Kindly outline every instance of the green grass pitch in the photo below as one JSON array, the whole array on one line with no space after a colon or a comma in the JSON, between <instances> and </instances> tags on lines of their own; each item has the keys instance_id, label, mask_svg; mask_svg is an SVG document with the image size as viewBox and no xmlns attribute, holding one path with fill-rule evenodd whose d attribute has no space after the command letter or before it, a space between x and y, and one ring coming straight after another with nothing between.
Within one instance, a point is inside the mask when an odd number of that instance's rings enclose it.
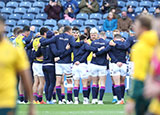
<instances>
[{"instance_id":1,"label":"green grass pitch","mask_svg":"<svg viewBox=\"0 0 160 115\"><path fill-rule=\"evenodd\" d=\"M124 105L116 105L111 103L112 99L112 94L106 93L104 97L104 105L91 105L93 104L85 105L81 104L77 105L57 105L59 104L51 105L36 105L37 115L124 115ZM27 115L27 110L28 106L26 105L18 105L17 110L17 115ZM82 103L82 95L80 95L80 100ZM127 96L126 97L127 99Z\"/></svg>"}]
</instances>

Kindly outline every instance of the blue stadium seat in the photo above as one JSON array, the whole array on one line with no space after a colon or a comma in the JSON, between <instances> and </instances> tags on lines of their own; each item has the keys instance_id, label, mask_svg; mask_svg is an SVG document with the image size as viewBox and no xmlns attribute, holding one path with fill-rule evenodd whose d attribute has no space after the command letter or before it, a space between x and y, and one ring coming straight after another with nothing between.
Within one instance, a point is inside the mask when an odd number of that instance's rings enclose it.
<instances>
[{"instance_id":1,"label":"blue stadium seat","mask_svg":"<svg viewBox=\"0 0 160 115\"><path fill-rule=\"evenodd\" d=\"M157 1L153 2L153 7L156 7L160 5L160 1Z\"/></svg>"},{"instance_id":2,"label":"blue stadium seat","mask_svg":"<svg viewBox=\"0 0 160 115\"><path fill-rule=\"evenodd\" d=\"M53 28L50 26L42 26L48 28L50 30Z\"/></svg>"},{"instance_id":3,"label":"blue stadium seat","mask_svg":"<svg viewBox=\"0 0 160 115\"><path fill-rule=\"evenodd\" d=\"M19 20L17 23L18 26L25 26L25 25L29 26L30 24L31 23L27 20Z\"/></svg>"},{"instance_id":4,"label":"blue stadium seat","mask_svg":"<svg viewBox=\"0 0 160 115\"><path fill-rule=\"evenodd\" d=\"M39 12L39 8L29 8L28 11L29 14L33 14L37 15Z\"/></svg>"},{"instance_id":5,"label":"blue stadium seat","mask_svg":"<svg viewBox=\"0 0 160 115\"><path fill-rule=\"evenodd\" d=\"M88 19L88 14L84 13L80 13L76 15L76 19L83 20L84 20L84 21Z\"/></svg>"},{"instance_id":6,"label":"blue stadium seat","mask_svg":"<svg viewBox=\"0 0 160 115\"><path fill-rule=\"evenodd\" d=\"M34 19L34 15L32 14L27 14L23 15L22 19L31 21L32 20Z\"/></svg>"},{"instance_id":7,"label":"blue stadium seat","mask_svg":"<svg viewBox=\"0 0 160 115\"><path fill-rule=\"evenodd\" d=\"M35 2L33 3L33 7L37 8L35 7L42 8L44 9L45 5L44 2Z\"/></svg>"},{"instance_id":8,"label":"blue stadium seat","mask_svg":"<svg viewBox=\"0 0 160 115\"><path fill-rule=\"evenodd\" d=\"M8 26L14 27L16 25L16 21L14 20L7 20L6 23L7 27Z\"/></svg>"},{"instance_id":9,"label":"blue stadium seat","mask_svg":"<svg viewBox=\"0 0 160 115\"><path fill-rule=\"evenodd\" d=\"M126 32L120 32L120 34L121 36L126 38L126 40L129 36L130 35Z\"/></svg>"},{"instance_id":10,"label":"blue stadium seat","mask_svg":"<svg viewBox=\"0 0 160 115\"><path fill-rule=\"evenodd\" d=\"M68 20L66 20L62 19L58 21L58 25L63 25L64 26L68 25L69 27L70 23Z\"/></svg>"},{"instance_id":11,"label":"blue stadium seat","mask_svg":"<svg viewBox=\"0 0 160 115\"><path fill-rule=\"evenodd\" d=\"M149 13L154 13L156 8L157 7L153 7L149 8Z\"/></svg>"},{"instance_id":12,"label":"blue stadium seat","mask_svg":"<svg viewBox=\"0 0 160 115\"><path fill-rule=\"evenodd\" d=\"M127 7L124 7L120 10L123 11L127 11Z\"/></svg>"},{"instance_id":13,"label":"blue stadium seat","mask_svg":"<svg viewBox=\"0 0 160 115\"><path fill-rule=\"evenodd\" d=\"M57 25L57 24L56 20L51 19L47 19L44 23L45 26L52 26L53 27Z\"/></svg>"},{"instance_id":14,"label":"blue stadium seat","mask_svg":"<svg viewBox=\"0 0 160 115\"><path fill-rule=\"evenodd\" d=\"M103 26L96 26L96 28L97 28L99 32L103 31Z\"/></svg>"},{"instance_id":15,"label":"blue stadium seat","mask_svg":"<svg viewBox=\"0 0 160 115\"><path fill-rule=\"evenodd\" d=\"M8 33L7 36L8 38L12 36L12 33Z\"/></svg>"},{"instance_id":16,"label":"blue stadium seat","mask_svg":"<svg viewBox=\"0 0 160 115\"><path fill-rule=\"evenodd\" d=\"M36 33L40 31L40 27L35 25L35 29L34 33Z\"/></svg>"},{"instance_id":17,"label":"blue stadium seat","mask_svg":"<svg viewBox=\"0 0 160 115\"><path fill-rule=\"evenodd\" d=\"M108 38L113 38L113 33L111 32L106 32L107 39Z\"/></svg>"},{"instance_id":18,"label":"blue stadium seat","mask_svg":"<svg viewBox=\"0 0 160 115\"><path fill-rule=\"evenodd\" d=\"M9 14L1 13L0 15L4 17L6 19L8 19L10 15Z\"/></svg>"},{"instance_id":19,"label":"blue stadium seat","mask_svg":"<svg viewBox=\"0 0 160 115\"><path fill-rule=\"evenodd\" d=\"M16 2L8 2L6 5L6 7L10 8L14 8L14 9L18 7L18 3Z\"/></svg>"},{"instance_id":20,"label":"blue stadium seat","mask_svg":"<svg viewBox=\"0 0 160 115\"><path fill-rule=\"evenodd\" d=\"M147 1L141 1L140 3L140 7L151 7L152 3L153 2Z\"/></svg>"},{"instance_id":21,"label":"blue stadium seat","mask_svg":"<svg viewBox=\"0 0 160 115\"><path fill-rule=\"evenodd\" d=\"M84 22L81 20L75 20L70 24L73 26L82 27Z\"/></svg>"},{"instance_id":22,"label":"blue stadium seat","mask_svg":"<svg viewBox=\"0 0 160 115\"><path fill-rule=\"evenodd\" d=\"M123 1L118 1L118 7L122 8L125 7L125 2Z\"/></svg>"},{"instance_id":23,"label":"blue stadium seat","mask_svg":"<svg viewBox=\"0 0 160 115\"><path fill-rule=\"evenodd\" d=\"M31 7L31 3L29 2L21 2L19 6L25 8L29 9Z\"/></svg>"},{"instance_id":24,"label":"blue stadium seat","mask_svg":"<svg viewBox=\"0 0 160 115\"><path fill-rule=\"evenodd\" d=\"M135 13L141 13L143 8L144 7L138 7L135 9Z\"/></svg>"},{"instance_id":25,"label":"blue stadium seat","mask_svg":"<svg viewBox=\"0 0 160 115\"><path fill-rule=\"evenodd\" d=\"M43 21L41 20L34 20L32 21L31 22L32 27L33 26L37 26L38 27L43 26Z\"/></svg>"},{"instance_id":26,"label":"blue stadium seat","mask_svg":"<svg viewBox=\"0 0 160 115\"><path fill-rule=\"evenodd\" d=\"M20 3L23 1L21 0L10 0L12 1Z\"/></svg>"},{"instance_id":27,"label":"blue stadium seat","mask_svg":"<svg viewBox=\"0 0 160 115\"><path fill-rule=\"evenodd\" d=\"M12 32L11 31L11 27L10 26L6 26L5 28L5 32L8 33Z\"/></svg>"},{"instance_id":28,"label":"blue stadium seat","mask_svg":"<svg viewBox=\"0 0 160 115\"><path fill-rule=\"evenodd\" d=\"M23 15L24 14L26 13L26 9L24 8L16 8L14 11L14 13Z\"/></svg>"},{"instance_id":29,"label":"blue stadium seat","mask_svg":"<svg viewBox=\"0 0 160 115\"><path fill-rule=\"evenodd\" d=\"M47 19L47 14L43 13L38 13L40 14L36 15L36 19L45 20Z\"/></svg>"},{"instance_id":30,"label":"blue stadium seat","mask_svg":"<svg viewBox=\"0 0 160 115\"><path fill-rule=\"evenodd\" d=\"M98 20L98 25L103 25L104 24L104 20L100 20L99 22Z\"/></svg>"},{"instance_id":31,"label":"blue stadium seat","mask_svg":"<svg viewBox=\"0 0 160 115\"><path fill-rule=\"evenodd\" d=\"M41 13L45 13L44 9L41 9L40 11Z\"/></svg>"},{"instance_id":32,"label":"blue stadium seat","mask_svg":"<svg viewBox=\"0 0 160 115\"><path fill-rule=\"evenodd\" d=\"M0 9L4 8L5 7L5 3L1 1L0 2Z\"/></svg>"},{"instance_id":33,"label":"blue stadium seat","mask_svg":"<svg viewBox=\"0 0 160 115\"><path fill-rule=\"evenodd\" d=\"M58 30L58 26L56 26L51 29L53 31L57 31Z\"/></svg>"},{"instance_id":34,"label":"blue stadium seat","mask_svg":"<svg viewBox=\"0 0 160 115\"><path fill-rule=\"evenodd\" d=\"M89 20L85 21L85 26L89 26L93 27L97 26L97 21L95 20Z\"/></svg>"},{"instance_id":35,"label":"blue stadium seat","mask_svg":"<svg viewBox=\"0 0 160 115\"><path fill-rule=\"evenodd\" d=\"M134 7L138 7L139 2L135 1L128 1L126 4L126 6L129 6L130 5Z\"/></svg>"},{"instance_id":36,"label":"blue stadium seat","mask_svg":"<svg viewBox=\"0 0 160 115\"><path fill-rule=\"evenodd\" d=\"M38 0L24 0L22 1L27 1L32 3L32 4L36 1Z\"/></svg>"},{"instance_id":37,"label":"blue stadium seat","mask_svg":"<svg viewBox=\"0 0 160 115\"><path fill-rule=\"evenodd\" d=\"M11 14L13 11L13 9L9 8L3 8L2 10L1 8L1 13L6 14Z\"/></svg>"},{"instance_id":38,"label":"blue stadium seat","mask_svg":"<svg viewBox=\"0 0 160 115\"><path fill-rule=\"evenodd\" d=\"M19 14L11 14L9 17L10 21L11 20L19 21L17 20L21 19L21 15Z\"/></svg>"},{"instance_id":39,"label":"blue stadium seat","mask_svg":"<svg viewBox=\"0 0 160 115\"><path fill-rule=\"evenodd\" d=\"M94 19L99 21L100 20L102 19L102 14L98 13L94 13L90 15L90 19Z\"/></svg>"},{"instance_id":40,"label":"blue stadium seat","mask_svg":"<svg viewBox=\"0 0 160 115\"><path fill-rule=\"evenodd\" d=\"M108 13L107 13L103 15L103 19L107 19Z\"/></svg>"}]
</instances>

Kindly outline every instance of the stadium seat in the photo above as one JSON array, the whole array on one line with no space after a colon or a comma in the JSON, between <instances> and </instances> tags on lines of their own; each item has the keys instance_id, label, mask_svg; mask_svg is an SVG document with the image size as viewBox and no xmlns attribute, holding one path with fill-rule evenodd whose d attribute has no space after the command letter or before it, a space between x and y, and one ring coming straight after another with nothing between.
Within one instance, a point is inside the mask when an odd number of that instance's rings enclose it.
<instances>
[{"instance_id":1,"label":"stadium seat","mask_svg":"<svg viewBox=\"0 0 160 115\"><path fill-rule=\"evenodd\" d=\"M23 15L24 14L26 13L26 9L24 8L16 8L14 11L14 13Z\"/></svg>"},{"instance_id":2,"label":"stadium seat","mask_svg":"<svg viewBox=\"0 0 160 115\"><path fill-rule=\"evenodd\" d=\"M123 11L127 11L127 7L124 7L120 10Z\"/></svg>"},{"instance_id":3,"label":"stadium seat","mask_svg":"<svg viewBox=\"0 0 160 115\"><path fill-rule=\"evenodd\" d=\"M108 38L113 38L113 33L111 32L106 32L107 39Z\"/></svg>"},{"instance_id":4,"label":"stadium seat","mask_svg":"<svg viewBox=\"0 0 160 115\"><path fill-rule=\"evenodd\" d=\"M108 13L107 13L103 15L103 19L107 19Z\"/></svg>"},{"instance_id":5,"label":"stadium seat","mask_svg":"<svg viewBox=\"0 0 160 115\"><path fill-rule=\"evenodd\" d=\"M126 32L121 32L120 34L121 36L126 38L127 40L129 36L130 35Z\"/></svg>"},{"instance_id":6,"label":"stadium seat","mask_svg":"<svg viewBox=\"0 0 160 115\"><path fill-rule=\"evenodd\" d=\"M6 33L10 33L11 31L11 27L9 26L5 26L5 31Z\"/></svg>"},{"instance_id":7,"label":"stadium seat","mask_svg":"<svg viewBox=\"0 0 160 115\"><path fill-rule=\"evenodd\" d=\"M21 19L21 15L19 14L11 14L9 17L10 21L11 20L19 21L17 20Z\"/></svg>"},{"instance_id":8,"label":"stadium seat","mask_svg":"<svg viewBox=\"0 0 160 115\"><path fill-rule=\"evenodd\" d=\"M103 31L103 26L96 26L96 28L97 28L99 32Z\"/></svg>"},{"instance_id":9,"label":"stadium seat","mask_svg":"<svg viewBox=\"0 0 160 115\"><path fill-rule=\"evenodd\" d=\"M153 2L153 7L156 7L160 5L160 1L157 1Z\"/></svg>"},{"instance_id":10,"label":"stadium seat","mask_svg":"<svg viewBox=\"0 0 160 115\"><path fill-rule=\"evenodd\" d=\"M40 31L40 27L39 26L35 26L35 30L34 33L36 33Z\"/></svg>"},{"instance_id":11,"label":"stadium seat","mask_svg":"<svg viewBox=\"0 0 160 115\"><path fill-rule=\"evenodd\" d=\"M43 10L45 5L44 2L34 2L33 5L33 7L37 8L35 7L39 8L43 8Z\"/></svg>"},{"instance_id":12,"label":"stadium seat","mask_svg":"<svg viewBox=\"0 0 160 115\"><path fill-rule=\"evenodd\" d=\"M103 25L104 24L104 20L100 20L99 22L98 20L98 25Z\"/></svg>"},{"instance_id":13,"label":"stadium seat","mask_svg":"<svg viewBox=\"0 0 160 115\"><path fill-rule=\"evenodd\" d=\"M84 22L81 20L75 20L70 24L73 26L82 27Z\"/></svg>"},{"instance_id":14,"label":"stadium seat","mask_svg":"<svg viewBox=\"0 0 160 115\"><path fill-rule=\"evenodd\" d=\"M19 6L25 8L29 9L31 7L31 3L29 2L21 2Z\"/></svg>"},{"instance_id":15,"label":"stadium seat","mask_svg":"<svg viewBox=\"0 0 160 115\"><path fill-rule=\"evenodd\" d=\"M140 7L151 7L152 3L153 2L147 1L141 1L140 3Z\"/></svg>"},{"instance_id":16,"label":"stadium seat","mask_svg":"<svg viewBox=\"0 0 160 115\"><path fill-rule=\"evenodd\" d=\"M99 21L100 20L102 19L102 14L98 13L94 13L90 15L90 19L94 19Z\"/></svg>"},{"instance_id":17,"label":"stadium seat","mask_svg":"<svg viewBox=\"0 0 160 115\"><path fill-rule=\"evenodd\" d=\"M30 24L31 23L27 20L19 20L17 23L18 26L25 26L25 25L29 26Z\"/></svg>"},{"instance_id":18,"label":"stadium seat","mask_svg":"<svg viewBox=\"0 0 160 115\"><path fill-rule=\"evenodd\" d=\"M30 21L34 19L34 15L32 14L27 14L23 15L22 19L29 20Z\"/></svg>"},{"instance_id":19,"label":"stadium seat","mask_svg":"<svg viewBox=\"0 0 160 115\"><path fill-rule=\"evenodd\" d=\"M12 33L8 33L7 36L8 38L12 36Z\"/></svg>"},{"instance_id":20,"label":"stadium seat","mask_svg":"<svg viewBox=\"0 0 160 115\"><path fill-rule=\"evenodd\" d=\"M85 26L89 26L93 27L97 26L97 21L95 20L89 20L85 21Z\"/></svg>"},{"instance_id":21,"label":"stadium seat","mask_svg":"<svg viewBox=\"0 0 160 115\"><path fill-rule=\"evenodd\" d=\"M125 7L125 2L123 1L118 1L118 7L122 8Z\"/></svg>"},{"instance_id":22,"label":"stadium seat","mask_svg":"<svg viewBox=\"0 0 160 115\"><path fill-rule=\"evenodd\" d=\"M64 26L68 25L69 27L70 23L68 20L66 20L62 19L58 21L58 25L63 25Z\"/></svg>"},{"instance_id":23,"label":"stadium seat","mask_svg":"<svg viewBox=\"0 0 160 115\"><path fill-rule=\"evenodd\" d=\"M57 24L56 20L51 19L47 19L44 23L45 26L52 26L53 27L57 25Z\"/></svg>"},{"instance_id":24,"label":"stadium seat","mask_svg":"<svg viewBox=\"0 0 160 115\"><path fill-rule=\"evenodd\" d=\"M40 14L36 15L36 19L45 20L47 19L47 14L43 13L38 13Z\"/></svg>"},{"instance_id":25,"label":"stadium seat","mask_svg":"<svg viewBox=\"0 0 160 115\"><path fill-rule=\"evenodd\" d=\"M1 13L0 15L4 17L6 19L8 19L10 15L10 14Z\"/></svg>"},{"instance_id":26,"label":"stadium seat","mask_svg":"<svg viewBox=\"0 0 160 115\"><path fill-rule=\"evenodd\" d=\"M15 9L16 8L18 7L18 3L16 2L8 2L6 5L6 7Z\"/></svg>"},{"instance_id":27,"label":"stadium seat","mask_svg":"<svg viewBox=\"0 0 160 115\"><path fill-rule=\"evenodd\" d=\"M3 8L2 10L1 8L1 13L6 14L11 14L13 11L13 9L9 8Z\"/></svg>"},{"instance_id":28,"label":"stadium seat","mask_svg":"<svg viewBox=\"0 0 160 115\"><path fill-rule=\"evenodd\" d=\"M5 7L5 3L1 1L0 2L0 9L4 8Z\"/></svg>"},{"instance_id":29,"label":"stadium seat","mask_svg":"<svg viewBox=\"0 0 160 115\"><path fill-rule=\"evenodd\" d=\"M38 0L24 0L22 1L27 1L32 3L32 4L36 1Z\"/></svg>"},{"instance_id":30,"label":"stadium seat","mask_svg":"<svg viewBox=\"0 0 160 115\"><path fill-rule=\"evenodd\" d=\"M130 5L134 7L138 7L138 2L136 1L128 1L126 4L126 6L129 6Z\"/></svg>"},{"instance_id":31,"label":"stadium seat","mask_svg":"<svg viewBox=\"0 0 160 115\"><path fill-rule=\"evenodd\" d=\"M34 26L35 26L39 27L43 25L43 21L41 20L33 20L32 22L31 20L31 25Z\"/></svg>"},{"instance_id":32,"label":"stadium seat","mask_svg":"<svg viewBox=\"0 0 160 115\"><path fill-rule=\"evenodd\" d=\"M135 9L135 13L141 13L143 8L144 7L138 7Z\"/></svg>"},{"instance_id":33,"label":"stadium seat","mask_svg":"<svg viewBox=\"0 0 160 115\"><path fill-rule=\"evenodd\" d=\"M33 14L37 15L39 12L39 8L29 8L28 11L29 14Z\"/></svg>"},{"instance_id":34,"label":"stadium seat","mask_svg":"<svg viewBox=\"0 0 160 115\"><path fill-rule=\"evenodd\" d=\"M80 13L76 15L76 19L82 20L86 21L88 18L88 14L84 13Z\"/></svg>"},{"instance_id":35,"label":"stadium seat","mask_svg":"<svg viewBox=\"0 0 160 115\"><path fill-rule=\"evenodd\" d=\"M14 27L16 25L16 21L14 20L7 20L6 23L7 27L8 26Z\"/></svg>"},{"instance_id":36,"label":"stadium seat","mask_svg":"<svg viewBox=\"0 0 160 115\"><path fill-rule=\"evenodd\" d=\"M58 29L58 27L56 26L51 29L53 31L57 31Z\"/></svg>"},{"instance_id":37,"label":"stadium seat","mask_svg":"<svg viewBox=\"0 0 160 115\"><path fill-rule=\"evenodd\" d=\"M12 1L20 3L23 1L21 0L10 0Z\"/></svg>"},{"instance_id":38,"label":"stadium seat","mask_svg":"<svg viewBox=\"0 0 160 115\"><path fill-rule=\"evenodd\" d=\"M155 7L151 7L150 9L149 7L149 13L154 13L156 8Z\"/></svg>"},{"instance_id":39,"label":"stadium seat","mask_svg":"<svg viewBox=\"0 0 160 115\"><path fill-rule=\"evenodd\" d=\"M53 28L50 26L42 26L48 28L50 30Z\"/></svg>"}]
</instances>

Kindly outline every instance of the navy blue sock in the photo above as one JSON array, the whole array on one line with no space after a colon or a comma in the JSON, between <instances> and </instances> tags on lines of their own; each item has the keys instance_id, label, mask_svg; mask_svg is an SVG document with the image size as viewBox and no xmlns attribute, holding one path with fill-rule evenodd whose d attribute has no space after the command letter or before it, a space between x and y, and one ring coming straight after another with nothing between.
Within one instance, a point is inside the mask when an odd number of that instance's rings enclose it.
<instances>
[{"instance_id":1,"label":"navy blue sock","mask_svg":"<svg viewBox=\"0 0 160 115\"><path fill-rule=\"evenodd\" d=\"M99 85L97 85L96 94L96 100L98 98L99 90Z\"/></svg>"},{"instance_id":2,"label":"navy blue sock","mask_svg":"<svg viewBox=\"0 0 160 115\"><path fill-rule=\"evenodd\" d=\"M61 93L62 100L65 99L65 93Z\"/></svg>"},{"instance_id":3,"label":"navy blue sock","mask_svg":"<svg viewBox=\"0 0 160 115\"><path fill-rule=\"evenodd\" d=\"M24 100L24 94L19 94L19 98L20 102L23 102Z\"/></svg>"},{"instance_id":4,"label":"navy blue sock","mask_svg":"<svg viewBox=\"0 0 160 115\"><path fill-rule=\"evenodd\" d=\"M62 101L61 92L61 86L56 86L56 91L59 101Z\"/></svg>"},{"instance_id":5,"label":"navy blue sock","mask_svg":"<svg viewBox=\"0 0 160 115\"><path fill-rule=\"evenodd\" d=\"M88 86L88 93L87 97L89 100L90 92L90 86Z\"/></svg>"},{"instance_id":6,"label":"navy blue sock","mask_svg":"<svg viewBox=\"0 0 160 115\"><path fill-rule=\"evenodd\" d=\"M125 84L122 84L120 85L121 89L122 98L124 98L125 92Z\"/></svg>"},{"instance_id":7,"label":"navy blue sock","mask_svg":"<svg viewBox=\"0 0 160 115\"><path fill-rule=\"evenodd\" d=\"M87 98L88 94L88 88L87 87L83 87L83 97L86 98Z\"/></svg>"},{"instance_id":8,"label":"navy blue sock","mask_svg":"<svg viewBox=\"0 0 160 115\"><path fill-rule=\"evenodd\" d=\"M112 84L112 90L113 96L117 96L116 95L114 87L114 84Z\"/></svg>"},{"instance_id":9,"label":"navy blue sock","mask_svg":"<svg viewBox=\"0 0 160 115\"><path fill-rule=\"evenodd\" d=\"M119 101L120 99L121 101L122 96L121 93L121 89L120 85L115 85L114 87L116 95L117 95Z\"/></svg>"},{"instance_id":10,"label":"navy blue sock","mask_svg":"<svg viewBox=\"0 0 160 115\"><path fill-rule=\"evenodd\" d=\"M67 99L68 101L72 101L72 91L67 91Z\"/></svg>"},{"instance_id":11,"label":"navy blue sock","mask_svg":"<svg viewBox=\"0 0 160 115\"><path fill-rule=\"evenodd\" d=\"M38 101L41 102L43 97L44 96L40 95L38 97Z\"/></svg>"},{"instance_id":12,"label":"navy blue sock","mask_svg":"<svg viewBox=\"0 0 160 115\"><path fill-rule=\"evenodd\" d=\"M98 85L92 85L92 99L96 99L97 86Z\"/></svg>"},{"instance_id":13,"label":"navy blue sock","mask_svg":"<svg viewBox=\"0 0 160 115\"><path fill-rule=\"evenodd\" d=\"M100 89L100 93L99 100L101 100L102 102L103 98L105 91L105 87L103 86L102 85Z\"/></svg>"},{"instance_id":14,"label":"navy blue sock","mask_svg":"<svg viewBox=\"0 0 160 115\"><path fill-rule=\"evenodd\" d=\"M53 95L53 100L56 100L56 92L53 92L52 97Z\"/></svg>"},{"instance_id":15,"label":"navy blue sock","mask_svg":"<svg viewBox=\"0 0 160 115\"><path fill-rule=\"evenodd\" d=\"M78 97L79 95L79 88L78 87L74 87L74 97Z\"/></svg>"}]
</instances>

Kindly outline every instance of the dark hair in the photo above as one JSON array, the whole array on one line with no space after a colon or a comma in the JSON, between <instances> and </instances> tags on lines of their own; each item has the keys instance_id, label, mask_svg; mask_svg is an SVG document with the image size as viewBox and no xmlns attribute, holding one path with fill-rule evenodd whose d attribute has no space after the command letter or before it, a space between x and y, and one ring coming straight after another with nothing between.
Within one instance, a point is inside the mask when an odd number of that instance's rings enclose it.
<instances>
[{"instance_id":1,"label":"dark hair","mask_svg":"<svg viewBox=\"0 0 160 115\"><path fill-rule=\"evenodd\" d=\"M16 33L16 35L20 35L18 34L23 33L23 30L22 29L18 29Z\"/></svg>"},{"instance_id":2,"label":"dark hair","mask_svg":"<svg viewBox=\"0 0 160 115\"><path fill-rule=\"evenodd\" d=\"M145 8L149 13L148 7L143 7L142 12L144 11Z\"/></svg>"},{"instance_id":3,"label":"dark hair","mask_svg":"<svg viewBox=\"0 0 160 115\"><path fill-rule=\"evenodd\" d=\"M139 16L137 19L137 21L139 21L142 27L146 28L147 30L151 30L152 28L152 17L148 15L141 15L143 16Z\"/></svg>"},{"instance_id":4,"label":"dark hair","mask_svg":"<svg viewBox=\"0 0 160 115\"><path fill-rule=\"evenodd\" d=\"M79 31L79 30L75 25L72 29L72 30Z\"/></svg>"},{"instance_id":5,"label":"dark hair","mask_svg":"<svg viewBox=\"0 0 160 115\"><path fill-rule=\"evenodd\" d=\"M42 27L40 30L40 35L44 35L45 32L46 34L49 29L45 27Z\"/></svg>"},{"instance_id":6,"label":"dark hair","mask_svg":"<svg viewBox=\"0 0 160 115\"><path fill-rule=\"evenodd\" d=\"M68 32L73 29L69 26L65 26L64 28L64 32Z\"/></svg>"},{"instance_id":7,"label":"dark hair","mask_svg":"<svg viewBox=\"0 0 160 115\"><path fill-rule=\"evenodd\" d=\"M0 16L0 21L4 23L5 23L5 19L1 14Z\"/></svg>"},{"instance_id":8,"label":"dark hair","mask_svg":"<svg viewBox=\"0 0 160 115\"><path fill-rule=\"evenodd\" d=\"M16 27L15 29L14 27L13 34L16 35L17 35L17 31L22 29L18 28L20 27Z\"/></svg>"},{"instance_id":9,"label":"dark hair","mask_svg":"<svg viewBox=\"0 0 160 115\"><path fill-rule=\"evenodd\" d=\"M90 38L90 32L91 28L89 27L84 28L87 30L87 33L84 34L88 36L87 40L88 39Z\"/></svg>"},{"instance_id":10,"label":"dark hair","mask_svg":"<svg viewBox=\"0 0 160 115\"><path fill-rule=\"evenodd\" d=\"M23 32L30 31L30 27L28 26L24 26L23 28Z\"/></svg>"},{"instance_id":11,"label":"dark hair","mask_svg":"<svg viewBox=\"0 0 160 115\"><path fill-rule=\"evenodd\" d=\"M87 39L87 36L84 34L83 33L80 37L80 41Z\"/></svg>"}]
</instances>

